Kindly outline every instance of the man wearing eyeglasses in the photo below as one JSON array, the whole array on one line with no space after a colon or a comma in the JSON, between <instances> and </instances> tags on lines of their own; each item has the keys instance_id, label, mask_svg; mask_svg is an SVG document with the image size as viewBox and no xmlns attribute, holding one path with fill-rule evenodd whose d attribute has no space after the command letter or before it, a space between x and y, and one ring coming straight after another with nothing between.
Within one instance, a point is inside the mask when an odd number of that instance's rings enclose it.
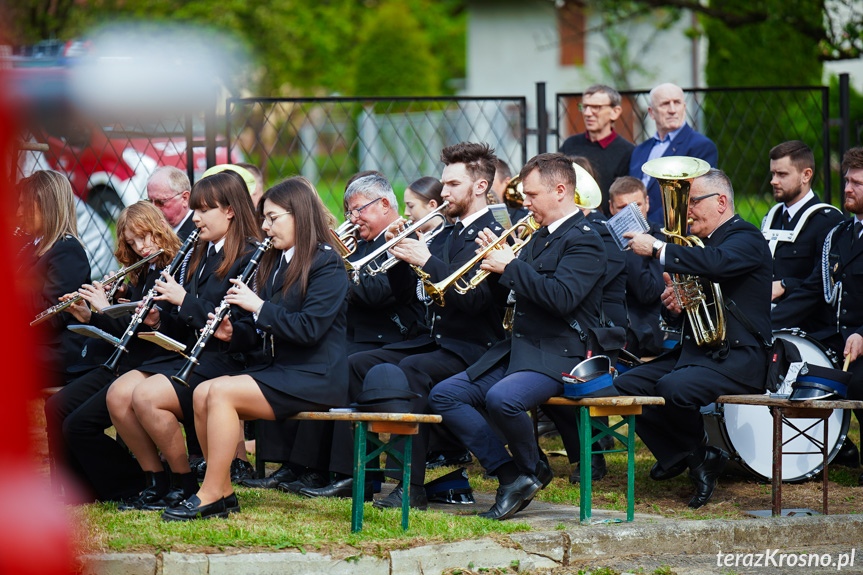
<instances>
[{"instance_id":1,"label":"man wearing eyeglasses","mask_svg":"<svg viewBox=\"0 0 863 575\"><path fill-rule=\"evenodd\" d=\"M755 394L764 393L767 357L761 338L771 338L770 308L772 276L772 262L767 243L757 228L734 213L733 191L730 180L722 171L713 169L692 181L689 198L690 233L701 239L705 247L676 245L658 240L648 233L629 235L631 248L637 255L657 257L663 266L666 287L661 296L666 322L683 327L681 345L652 361L636 367L616 378L614 384L621 395L663 396L666 405L645 407L642 415L636 418L636 431L658 460L649 473L653 480L664 480L677 476L687 469L696 493L689 502L690 508L698 508L707 503L714 491L717 479L728 461L728 455L717 447L706 446L703 420L700 409L725 394ZM725 303L726 334L717 346L697 345L691 322L685 316L673 289L671 275L691 275L699 277L708 303L713 303L711 283L718 283Z\"/></svg>"},{"instance_id":2,"label":"man wearing eyeglasses","mask_svg":"<svg viewBox=\"0 0 863 575\"><path fill-rule=\"evenodd\" d=\"M148 180L146 188L149 201L155 205L163 214L181 240L185 239L196 227L192 219L192 212L189 208L189 200L191 189L189 178L184 171L172 166L164 166L155 170Z\"/></svg>"},{"instance_id":3,"label":"man wearing eyeglasses","mask_svg":"<svg viewBox=\"0 0 863 575\"><path fill-rule=\"evenodd\" d=\"M632 152L628 175L642 179L648 190L650 205L647 219L661 224L663 217L661 196L658 183L655 179L642 172L643 164L655 158L669 156L687 156L699 158L708 162L712 168L717 166L718 154L716 146L710 139L694 130L686 122L686 103L684 93L680 87L670 83L664 83L653 88L649 94L648 114L656 123L656 135L635 147Z\"/></svg>"},{"instance_id":4,"label":"man wearing eyeglasses","mask_svg":"<svg viewBox=\"0 0 863 575\"><path fill-rule=\"evenodd\" d=\"M569 157L580 156L587 158L593 166L602 195L601 209L608 217L608 190L615 178L629 174L630 157L635 144L618 135L614 129L613 124L620 116L622 111L620 94L609 86L597 84L587 88L579 105L586 131L566 139L559 151Z\"/></svg>"}]
</instances>

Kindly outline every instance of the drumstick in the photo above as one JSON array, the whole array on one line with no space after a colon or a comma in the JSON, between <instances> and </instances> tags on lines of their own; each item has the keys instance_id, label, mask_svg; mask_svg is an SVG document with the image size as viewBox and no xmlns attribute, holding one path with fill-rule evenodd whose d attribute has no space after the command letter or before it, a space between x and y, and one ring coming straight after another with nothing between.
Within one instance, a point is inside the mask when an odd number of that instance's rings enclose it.
<instances>
[{"instance_id":1,"label":"drumstick","mask_svg":"<svg viewBox=\"0 0 863 575\"><path fill-rule=\"evenodd\" d=\"M851 360L850 354L845 356L845 358L844 365L842 370L843 372L847 372L850 362L850 358Z\"/></svg>"}]
</instances>

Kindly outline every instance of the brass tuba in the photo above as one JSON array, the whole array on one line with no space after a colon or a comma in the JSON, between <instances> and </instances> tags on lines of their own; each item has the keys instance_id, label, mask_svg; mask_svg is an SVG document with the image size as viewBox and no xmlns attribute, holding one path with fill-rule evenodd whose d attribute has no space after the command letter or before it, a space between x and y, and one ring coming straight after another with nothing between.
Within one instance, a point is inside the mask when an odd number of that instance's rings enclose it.
<instances>
[{"instance_id":1,"label":"brass tuba","mask_svg":"<svg viewBox=\"0 0 863 575\"><path fill-rule=\"evenodd\" d=\"M643 172L657 179L661 189L665 224L662 230L670 242L678 245L704 247L703 242L695 235L685 235L689 224L688 217L689 192L693 179L706 173L710 168L709 163L696 158L681 156L669 156L650 160L641 167ZM679 305L684 309L698 345L713 348L719 348L725 339L726 325L723 299L719 284L711 282L712 302L706 295L705 282L697 276L682 274L672 274L672 286Z\"/></svg>"}]
</instances>

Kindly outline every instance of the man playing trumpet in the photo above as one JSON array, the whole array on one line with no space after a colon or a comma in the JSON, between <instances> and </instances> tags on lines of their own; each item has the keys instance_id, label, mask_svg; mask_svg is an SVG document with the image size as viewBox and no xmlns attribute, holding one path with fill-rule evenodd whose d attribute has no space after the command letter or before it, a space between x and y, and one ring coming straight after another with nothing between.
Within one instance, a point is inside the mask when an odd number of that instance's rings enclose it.
<instances>
[{"instance_id":1,"label":"man playing trumpet","mask_svg":"<svg viewBox=\"0 0 863 575\"><path fill-rule=\"evenodd\" d=\"M568 372L588 354L581 336L587 329L599 327L602 295L602 279L606 269L606 256L601 238L587 223L575 200L576 176L572 163L565 155L555 153L539 155L530 160L521 172L525 196L524 207L531 211L539 228L516 257L510 247L505 244L488 252L480 268L492 272L499 285L510 290L516 298L512 339L499 342L466 370L438 384L431 392L430 401L433 409L500 483L494 506L480 516L500 520L507 519L524 507L552 478L551 470L540 458L528 410L563 392L562 372ZM505 437L509 452L482 414L483 409ZM479 239L484 244L496 241L496 236L485 229Z\"/></svg>"},{"instance_id":2,"label":"man playing trumpet","mask_svg":"<svg viewBox=\"0 0 863 575\"><path fill-rule=\"evenodd\" d=\"M696 490L688 506L698 508L707 503L729 456L719 448L706 446L703 420L699 408L708 405L724 394L764 393L767 358L758 335L770 338L771 257L767 244L757 228L735 215L731 182L721 170L712 169L693 180L679 214L670 209L666 201L666 233L675 227L671 222L680 222L684 235L688 221L690 233L703 241L704 247L663 242L648 233L631 236L630 247L637 255L657 257L664 267L666 287L661 296L666 322L682 323L683 307L693 303L694 299L676 296L671 275L682 280L695 275L703 287L718 283L720 298L707 293L701 294L724 314L722 334L712 342L697 343L705 334L694 328L691 316L684 326L681 346L616 378L614 385L621 395L656 395L665 398L665 406L645 406L643 414L636 418L636 431L658 461L649 472L653 480L671 479L688 469ZM748 319L749 328L740 319Z\"/></svg>"}]
</instances>

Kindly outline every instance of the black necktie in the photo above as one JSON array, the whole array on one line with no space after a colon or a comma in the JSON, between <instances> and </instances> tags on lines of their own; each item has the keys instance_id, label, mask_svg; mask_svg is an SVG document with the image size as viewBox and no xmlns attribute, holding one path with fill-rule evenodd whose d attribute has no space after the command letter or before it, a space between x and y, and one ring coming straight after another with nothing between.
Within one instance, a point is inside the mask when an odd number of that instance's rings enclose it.
<instances>
[{"instance_id":1,"label":"black necktie","mask_svg":"<svg viewBox=\"0 0 863 575\"><path fill-rule=\"evenodd\" d=\"M547 226L544 226L535 232L535 237L534 244L532 248L532 255L535 257L543 248L546 244L546 239L549 235L549 230Z\"/></svg>"},{"instance_id":2,"label":"black necktie","mask_svg":"<svg viewBox=\"0 0 863 575\"><path fill-rule=\"evenodd\" d=\"M853 232L851 245L854 247L860 237L861 231L863 231L863 224L859 220L854 223Z\"/></svg>"},{"instance_id":3,"label":"black necktie","mask_svg":"<svg viewBox=\"0 0 863 575\"><path fill-rule=\"evenodd\" d=\"M278 263L275 271L272 277L272 283L271 288L275 288L276 283L282 271L282 266L285 260L283 255L281 256Z\"/></svg>"},{"instance_id":4,"label":"black necktie","mask_svg":"<svg viewBox=\"0 0 863 575\"><path fill-rule=\"evenodd\" d=\"M782 229L784 230L788 230L792 229L790 215L788 210L783 211L782 222Z\"/></svg>"},{"instance_id":5,"label":"black necktie","mask_svg":"<svg viewBox=\"0 0 863 575\"><path fill-rule=\"evenodd\" d=\"M213 263L215 259L216 251L215 246L211 244L208 249L201 263L200 268L201 271L199 275L199 279L203 278L206 273L210 273L211 271L208 266L209 266Z\"/></svg>"},{"instance_id":6,"label":"black necktie","mask_svg":"<svg viewBox=\"0 0 863 575\"><path fill-rule=\"evenodd\" d=\"M455 238L457 238L464 229L464 224L460 221L455 223L450 234L447 237L444 248L445 261L448 265L451 260L451 247Z\"/></svg>"}]
</instances>

